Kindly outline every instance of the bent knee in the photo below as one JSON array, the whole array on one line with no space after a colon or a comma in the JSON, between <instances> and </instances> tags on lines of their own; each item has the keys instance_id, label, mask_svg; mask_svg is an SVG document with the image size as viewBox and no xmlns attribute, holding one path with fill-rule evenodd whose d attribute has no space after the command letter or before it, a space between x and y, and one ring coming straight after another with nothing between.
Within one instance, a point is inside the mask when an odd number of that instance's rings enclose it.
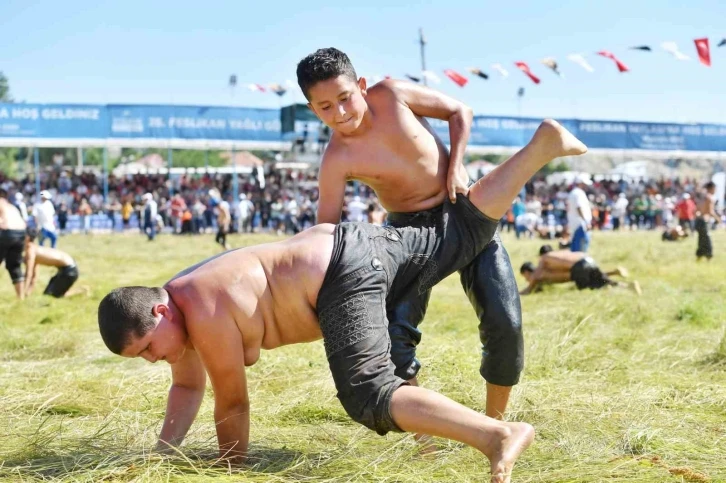
<instances>
[{"instance_id":1,"label":"bent knee","mask_svg":"<svg viewBox=\"0 0 726 483\"><path fill-rule=\"evenodd\" d=\"M371 393L363 394L353 388L344 393L339 392L338 397L346 412L354 421L374 431L380 435L384 435L391 431L398 432L403 432L394 422L390 412L390 405L393 392L401 386L408 384L403 380L399 379L395 379Z\"/></svg>"}]
</instances>

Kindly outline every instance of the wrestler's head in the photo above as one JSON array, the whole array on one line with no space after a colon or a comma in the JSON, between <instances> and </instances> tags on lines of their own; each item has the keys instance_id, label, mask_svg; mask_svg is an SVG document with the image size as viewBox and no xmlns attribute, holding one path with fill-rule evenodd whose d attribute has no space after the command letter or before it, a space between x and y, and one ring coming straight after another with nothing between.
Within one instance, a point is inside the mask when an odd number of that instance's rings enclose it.
<instances>
[{"instance_id":1,"label":"wrestler's head","mask_svg":"<svg viewBox=\"0 0 726 483\"><path fill-rule=\"evenodd\" d=\"M531 262L526 262L521 266L520 270L520 274L529 282L531 281L531 278L535 270L535 265Z\"/></svg>"},{"instance_id":2,"label":"wrestler's head","mask_svg":"<svg viewBox=\"0 0 726 483\"><path fill-rule=\"evenodd\" d=\"M716 190L716 186L714 182L712 181L708 181L704 186L704 187L708 193L713 194L714 194Z\"/></svg>"},{"instance_id":3,"label":"wrestler's head","mask_svg":"<svg viewBox=\"0 0 726 483\"><path fill-rule=\"evenodd\" d=\"M99 303L98 316L99 329L104 342L111 351L125 357L141 357L153 363L159 360L165 360L172 365L184 355L188 338L181 313L173 304L164 288L132 286L119 288L112 291Z\"/></svg>"},{"instance_id":4,"label":"wrestler's head","mask_svg":"<svg viewBox=\"0 0 726 483\"><path fill-rule=\"evenodd\" d=\"M547 244L540 246L539 255L541 256L553 251L553 247L551 245Z\"/></svg>"},{"instance_id":5,"label":"wrestler's head","mask_svg":"<svg viewBox=\"0 0 726 483\"><path fill-rule=\"evenodd\" d=\"M367 84L364 78L358 79L357 75L350 60L346 54L334 48L320 49L301 60L297 67L297 77L299 86L309 102L308 105L324 124L331 128L344 134L351 134L362 124L364 114L369 110L365 100Z\"/></svg>"},{"instance_id":6,"label":"wrestler's head","mask_svg":"<svg viewBox=\"0 0 726 483\"><path fill-rule=\"evenodd\" d=\"M26 230L26 242L31 243L35 242L37 238L38 234L38 232L37 228L33 227L27 227Z\"/></svg>"}]
</instances>

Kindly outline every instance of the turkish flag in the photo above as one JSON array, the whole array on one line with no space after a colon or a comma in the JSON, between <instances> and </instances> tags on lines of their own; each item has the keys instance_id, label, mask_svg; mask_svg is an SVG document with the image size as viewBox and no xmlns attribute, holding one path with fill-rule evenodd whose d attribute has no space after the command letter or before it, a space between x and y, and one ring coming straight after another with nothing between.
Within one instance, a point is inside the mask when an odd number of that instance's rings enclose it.
<instances>
[{"instance_id":1,"label":"turkish flag","mask_svg":"<svg viewBox=\"0 0 726 483\"><path fill-rule=\"evenodd\" d=\"M461 87L463 87L468 83L468 79L460 74L450 69L445 69L443 73L455 83Z\"/></svg>"},{"instance_id":2,"label":"turkish flag","mask_svg":"<svg viewBox=\"0 0 726 483\"><path fill-rule=\"evenodd\" d=\"M540 84L540 79L533 74L532 74L530 69L528 65L526 63L519 61L521 62L515 62L516 67L518 68L526 75L536 84Z\"/></svg>"},{"instance_id":3,"label":"turkish flag","mask_svg":"<svg viewBox=\"0 0 726 483\"><path fill-rule=\"evenodd\" d=\"M710 50L708 38L702 38L694 40L700 62L707 66L711 66Z\"/></svg>"},{"instance_id":4,"label":"turkish flag","mask_svg":"<svg viewBox=\"0 0 726 483\"><path fill-rule=\"evenodd\" d=\"M597 54L610 59L613 60L616 64L620 73L629 71L629 68L612 54L611 52L603 50L603 51L598 52Z\"/></svg>"}]
</instances>

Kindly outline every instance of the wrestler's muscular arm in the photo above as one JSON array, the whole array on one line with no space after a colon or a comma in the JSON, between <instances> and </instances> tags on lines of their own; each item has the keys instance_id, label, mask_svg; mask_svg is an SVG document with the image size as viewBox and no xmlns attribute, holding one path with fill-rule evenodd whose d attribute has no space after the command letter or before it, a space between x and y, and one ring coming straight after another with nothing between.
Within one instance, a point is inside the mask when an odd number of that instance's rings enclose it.
<instances>
[{"instance_id":1,"label":"wrestler's muscular arm","mask_svg":"<svg viewBox=\"0 0 726 483\"><path fill-rule=\"evenodd\" d=\"M343 167L344 160L341 158L339 150L331 143L326 150L322 160L319 172L319 195L316 224L327 223L336 224L340 222L344 200L346 183L347 183L346 171Z\"/></svg>"},{"instance_id":2,"label":"wrestler's muscular arm","mask_svg":"<svg viewBox=\"0 0 726 483\"><path fill-rule=\"evenodd\" d=\"M463 103L432 89L423 86L401 81L387 80L383 83L390 87L398 100L406 105L415 115L448 121L449 125L451 152L450 150L447 183L447 190L452 203L456 203L456 193L468 193L466 172L463 168L463 157L470 133L473 119L473 110Z\"/></svg>"},{"instance_id":3,"label":"wrestler's muscular arm","mask_svg":"<svg viewBox=\"0 0 726 483\"><path fill-rule=\"evenodd\" d=\"M248 392L246 382L244 351L242 335L235 321L229 316L223 318L210 316L203 319L203 322L195 324L190 336L209 376L214 390L215 400L214 415L219 447L220 457L228 459L235 463L243 463L247 453L249 439L250 411Z\"/></svg>"},{"instance_id":4,"label":"wrestler's muscular arm","mask_svg":"<svg viewBox=\"0 0 726 483\"><path fill-rule=\"evenodd\" d=\"M25 253L26 276L25 283L26 283L25 290L26 297L31 294L35 285L37 277L37 268L35 247L27 243Z\"/></svg>"},{"instance_id":5,"label":"wrestler's muscular arm","mask_svg":"<svg viewBox=\"0 0 726 483\"><path fill-rule=\"evenodd\" d=\"M171 365L172 373L172 385L169 392L165 417L157 445L156 450L163 453L173 453L173 448L181 444L197 414L204 396L204 391L206 383L206 374L197 353L188 348L180 360Z\"/></svg>"}]
</instances>

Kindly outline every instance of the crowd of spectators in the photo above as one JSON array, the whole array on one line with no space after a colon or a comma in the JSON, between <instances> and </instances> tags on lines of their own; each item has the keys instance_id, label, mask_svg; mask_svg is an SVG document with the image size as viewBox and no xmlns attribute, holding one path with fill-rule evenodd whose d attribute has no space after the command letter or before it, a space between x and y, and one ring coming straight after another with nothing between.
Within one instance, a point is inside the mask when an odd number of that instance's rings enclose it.
<instances>
[{"instance_id":1,"label":"crowd of spectators","mask_svg":"<svg viewBox=\"0 0 726 483\"><path fill-rule=\"evenodd\" d=\"M277 170L263 174L257 171L239 176L237 190L238 198L234 199L232 174L197 174L168 176L160 174L140 174L108 178L106 200L102 177L92 171L78 172L56 168L42 173L40 181L41 192L46 192L53 206L59 231L90 231L100 229L122 230L141 227L145 200L150 196L156 203L157 230L185 234L214 232L216 225L216 206L226 200L232 217L230 232L272 232L293 234L315 224L318 194L316 170ZM696 217L696 202L699 195L699 180L687 178L663 178L655 180L595 180L584 186L592 211L592 228L602 230L651 230L679 224L690 231ZM543 178L536 178L529 182L502 221L503 226L518 235L525 233L551 238L560 237L567 226L567 199L572 186L568 183L550 184ZM385 214L372 191L365 186L351 183L347 191L342 220L383 223ZM34 178L9 179L0 174L0 186L6 189L26 218L32 217L34 207L45 201L37 194Z\"/></svg>"},{"instance_id":2,"label":"crowd of spectators","mask_svg":"<svg viewBox=\"0 0 726 483\"><path fill-rule=\"evenodd\" d=\"M703 196L702 184L706 181L689 178L671 178L627 180L623 179L615 180L607 179L593 180L588 176L583 186L592 212L591 228L599 230L647 230L664 229L678 224L687 230L693 230L699 198ZM503 221L508 230L513 231L519 236L523 233L550 238L558 237L567 230L567 203L573 186L569 183L548 184L543 177L533 180L526 185L521 196L516 199ZM717 207L723 212L723 206Z\"/></svg>"},{"instance_id":3,"label":"crowd of spectators","mask_svg":"<svg viewBox=\"0 0 726 483\"><path fill-rule=\"evenodd\" d=\"M107 183L107 196L104 200L104 184L102 176L90 171L77 173L73 170L56 169L43 172L40 181L40 190L36 195L36 183L32 176L12 180L0 174L0 185L10 193L10 198L27 218L33 219L33 207L48 201L40 196L45 192L54 207L58 230L62 233L68 231L80 231L142 229L144 210L148 199L154 199L158 230L183 234L209 233L216 229L216 207L223 202L228 202L232 219L230 232L272 232L293 234L315 224L318 195L316 170L278 170L262 174L256 170L249 174L239 175L235 200L232 174L192 174L186 175L138 174L121 177L109 176ZM382 213L372 193L365 185L351 185L347 191L342 220L382 222Z\"/></svg>"}]
</instances>

